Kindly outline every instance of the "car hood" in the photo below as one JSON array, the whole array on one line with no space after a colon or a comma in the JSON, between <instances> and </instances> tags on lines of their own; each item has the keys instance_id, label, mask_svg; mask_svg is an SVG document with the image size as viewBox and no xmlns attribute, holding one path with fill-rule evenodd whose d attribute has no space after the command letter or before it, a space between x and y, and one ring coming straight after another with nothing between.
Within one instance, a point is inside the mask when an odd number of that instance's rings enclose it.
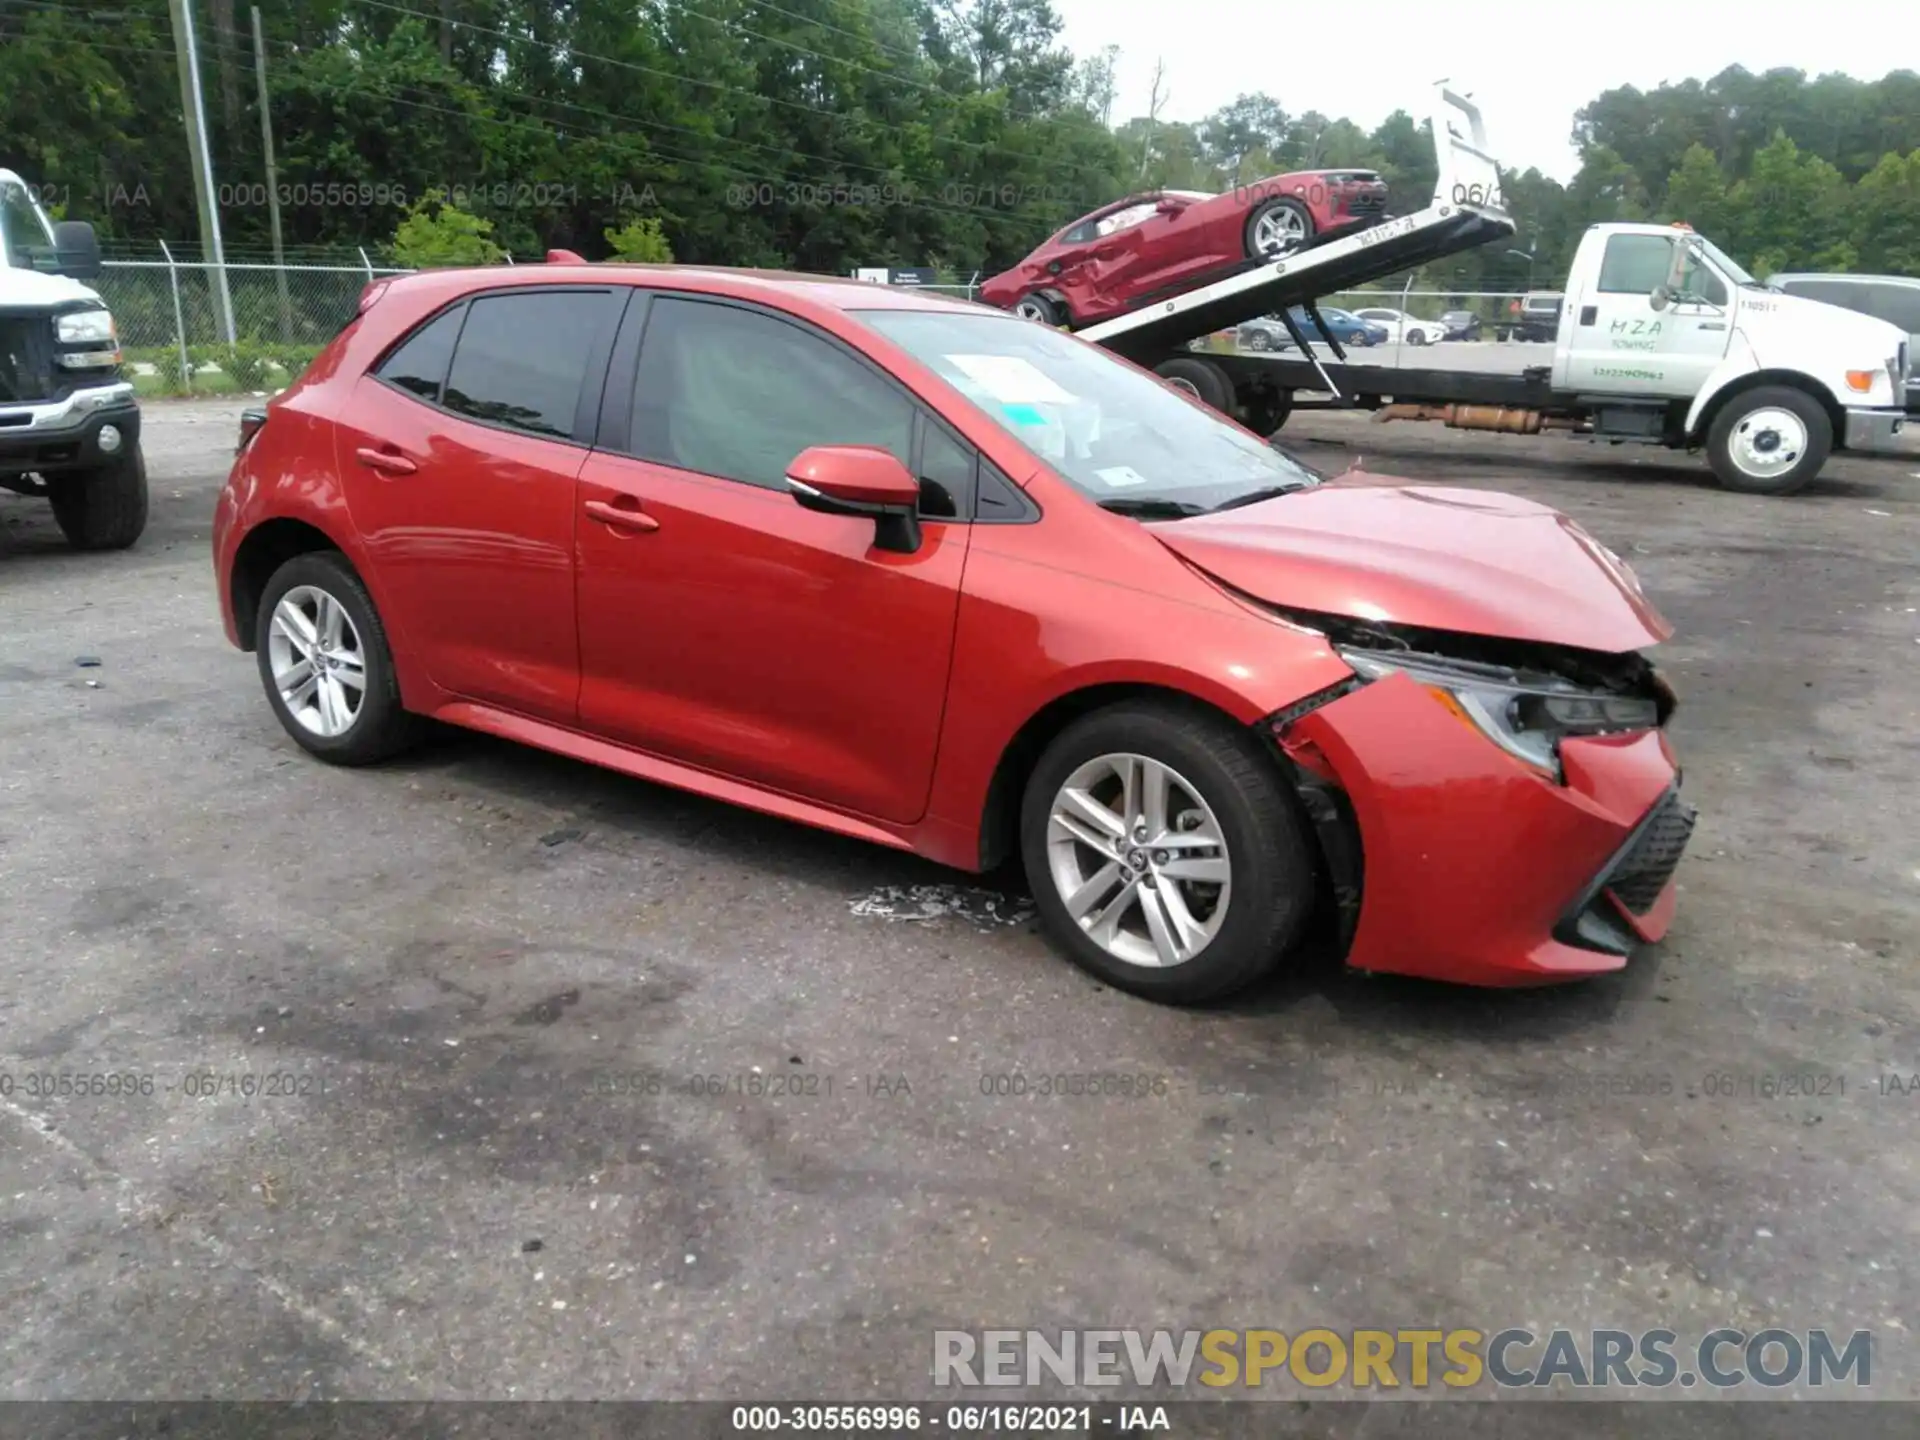
<instances>
[{"instance_id":1,"label":"car hood","mask_svg":"<svg viewBox=\"0 0 1920 1440\"><path fill-rule=\"evenodd\" d=\"M1233 589L1275 606L1479 635L1537 641L1618 654L1668 639L1673 629L1648 601L1631 569L1569 518L1550 508L1502 493L1416 485L1354 473L1327 484L1243 508L1148 527L1174 553Z\"/></svg>"},{"instance_id":2,"label":"car hood","mask_svg":"<svg viewBox=\"0 0 1920 1440\"><path fill-rule=\"evenodd\" d=\"M98 300L97 293L79 282L64 276L46 274L22 268L0 265L0 307L19 308L50 308L75 301Z\"/></svg>"}]
</instances>

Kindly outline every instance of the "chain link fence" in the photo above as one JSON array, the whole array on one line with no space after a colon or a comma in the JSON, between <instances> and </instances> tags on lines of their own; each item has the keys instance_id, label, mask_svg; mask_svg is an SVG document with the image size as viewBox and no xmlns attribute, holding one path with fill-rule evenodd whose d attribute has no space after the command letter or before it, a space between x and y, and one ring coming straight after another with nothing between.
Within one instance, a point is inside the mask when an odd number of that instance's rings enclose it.
<instances>
[{"instance_id":1,"label":"chain link fence","mask_svg":"<svg viewBox=\"0 0 1920 1440\"><path fill-rule=\"evenodd\" d=\"M161 259L107 259L94 285L114 314L131 379L147 394L184 394L271 390L289 383L324 345L353 318L363 288L377 278L410 272L374 263L363 250L327 263L228 262L224 267L237 344L229 346L218 299L220 267L197 259L179 259L163 244ZM1499 342L1520 307L1521 292L1414 289L1411 281L1400 287L1372 287L1326 296L1320 303L1322 311L1392 309L1422 321L1448 323L1449 340ZM982 275L949 272L916 287L975 300ZM1247 338L1231 328L1193 344L1195 349L1233 351L1247 346ZM1269 348L1275 337L1262 337L1256 348ZM1408 336L1396 332L1392 343L1403 346Z\"/></svg>"},{"instance_id":2,"label":"chain link fence","mask_svg":"<svg viewBox=\"0 0 1920 1440\"><path fill-rule=\"evenodd\" d=\"M362 254L360 263L288 264L229 262L222 267L195 260L177 260L163 247L163 259L106 259L93 285L113 313L129 370L138 388L156 393L198 393L275 388L286 383L354 316L362 289L374 279L407 271L375 265ZM220 316L219 279L223 267L233 311L235 346L230 347Z\"/></svg>"}]
</instances>

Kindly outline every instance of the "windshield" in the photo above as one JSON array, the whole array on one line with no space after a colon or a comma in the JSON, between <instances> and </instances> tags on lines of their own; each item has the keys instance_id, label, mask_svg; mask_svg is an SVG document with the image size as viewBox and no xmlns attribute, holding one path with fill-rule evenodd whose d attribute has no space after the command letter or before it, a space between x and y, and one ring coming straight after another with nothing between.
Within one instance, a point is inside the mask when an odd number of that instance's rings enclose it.
<instances>
[{"instance_id":1,"label":"windshield","mask_svg":"<svg viewBox=\"0 0 1920 1440\"><path fill-rule=\"evenodd\" d=\"M1697 237L1704 256L1729 279L1739 286L1765 288L1747 271L1704 237Z\"/></svg>"},{"instance_id":2,"label":"windshield","mask_svg":"<svg viewBox=\"0 0 1920 1440\"><path fill-rule=\"evenodd\" d=\"M935 371L1082 493L1111 508L1143 510L1156 505L1196 513L1267 491L1318 485L1318 474L1150 376L1059 330L1009 316L912 310L870 310L859 314L864 322Z\"/></svg>"},{"instance_id":3,"label":"windshield","mask_svg":"<svg viewBox=\"0 0 1920 1440\"><path fill-rule=\"evenodd\" d=\"M17 180L0 178L0 265L23 269L32 268L31 251L46 252L52 250L53 238L27 190Z\"/></svg>"}]
</instances>

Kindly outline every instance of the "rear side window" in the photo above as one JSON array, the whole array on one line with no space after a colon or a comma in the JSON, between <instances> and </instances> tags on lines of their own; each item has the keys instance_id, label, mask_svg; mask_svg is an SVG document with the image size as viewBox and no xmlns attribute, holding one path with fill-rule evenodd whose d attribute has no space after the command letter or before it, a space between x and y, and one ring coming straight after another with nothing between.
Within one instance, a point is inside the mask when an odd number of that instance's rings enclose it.
<instances>
[{"instance_id":1,"label":"rear side window","mask_svg":"<svg viewBox=\"0 0 1920 1440\"><path fill-rule=\"evenodd\" d=\"M1880 284L1872 287L1871 313L1894 324L1911 335L1920 334L1920 286L1905 286Z\"/></svg>"},{"instance_id":2,"label":"rear side window","mask_svg":"<svg viewBox=\"0 0 1920 1440\"><path fill-rule=\"evenodd\" d=\"M819 445L867 445L887 449L911 468L915 408L903 393L823 337L785 320L727 305L663 297L653 303L636 378L630 451L641 459L768 488L784 489L787 466L805 449Z\"/></svg>"},{"instance_id":3,"label":"rear side window","mask_svg":"<svg viewBox=\"0 0 1920 1440\"><path fill-rule=\"evenodd\" d=\"M547 437L569 439L573 434L587 367L618 307L609 293L555 290L480 297L470 301L442 396L443 408L470 419Z\"/></svg>"},{"instance_id":4,"label":"rear side window","mask_svg":"<svg viewBox=\"0 0 1920 1440\"><path fill-rule=\"evenodd\" d=\"M432 403L438 404L465 308L457 305L423 325L391 352L376 370L378 377L397 387Z\"/></svg>"}]
</instances>

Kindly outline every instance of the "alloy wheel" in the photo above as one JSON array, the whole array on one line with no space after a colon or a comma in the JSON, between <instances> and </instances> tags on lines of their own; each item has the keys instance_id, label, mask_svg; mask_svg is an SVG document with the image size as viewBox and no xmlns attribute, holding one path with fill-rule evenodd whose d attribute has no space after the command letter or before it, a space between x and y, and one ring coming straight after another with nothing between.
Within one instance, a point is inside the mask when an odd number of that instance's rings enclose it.
<instances>
[{"instance_id":1,"label":"alloy wheel","mask_svg":"<svg viewBox=\"0 0 1920 1440\"><path fill-rule=\"evenodd\" d=\"M1254 247L1259 254L1268 258L1276 258L1295 249L1306 240L1305 222L1298 212L1288 207L1277 207L1260 216L1255 223L1253 237Z\"/></svg>"},{"instance_id":2,"label":"alloy wheel","mask_svg":"<svg viewBox=\"0 0 1920 1440\"><path fill-rule=\"evenodd\" d=\"M358 720L366 692L366 667L361 638L342 604L334 596L315 586L301 585L288 590L275 607L269 631L269 661L274 683L286 710L304 729L323 738L333 739L347 732Z\"/></svg>"},{"instance_id":3,"label":"alloy wheel","mask_svg":"<svg viewBox=\"0 0 1920 1440\"><path fill-rule=\"evenodd\" d=\"M1227 915L1231 896L1231 865L1227 843L1218 817L1193 785L1170 766L1145 756L1121 753L1098 756L1074 770L1054 795L1047 826L1048 871L1071 920L1110 957L1131 965L1164 969L1191 961L1214 939Z\"/></svg>"}]
</instances>

